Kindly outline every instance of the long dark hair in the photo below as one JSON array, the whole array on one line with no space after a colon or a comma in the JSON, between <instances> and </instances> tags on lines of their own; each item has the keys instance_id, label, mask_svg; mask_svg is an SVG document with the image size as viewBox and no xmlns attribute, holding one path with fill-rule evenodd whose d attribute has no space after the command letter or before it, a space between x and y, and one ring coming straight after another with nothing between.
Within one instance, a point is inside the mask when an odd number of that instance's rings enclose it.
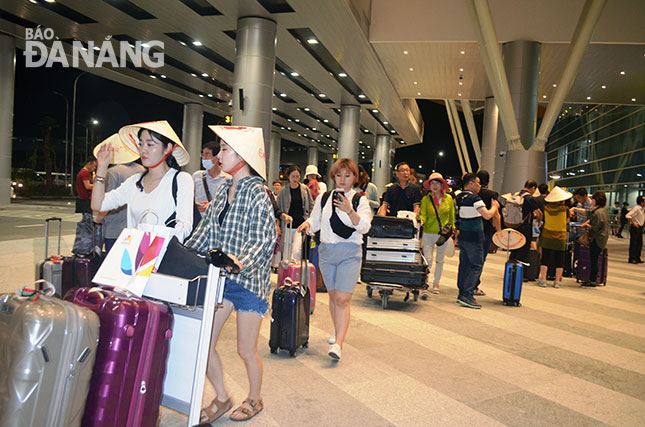
<instances>
[{"instance_id":1,"label":"long dark hair","mask_svg":"<svg viewBox=\"0 0 645 427\"><path fill-rule=\"evenodd\" d=\"M163 151L167 148L169 144L174 147L175 143L171 140L165 136L149 129L141 128L137 134L139 141L141 140L142 131L147 130L152 137L160 141L163 146ZM171 168L175 169L179 171L181 168L178 164L174 156L171 153L165 160L166 164ZM143 193L143 178L145 177L149 170L147 167L145 171L141 176L139 180L137 181L136 186Z\"/></svg>"}]
</instances>

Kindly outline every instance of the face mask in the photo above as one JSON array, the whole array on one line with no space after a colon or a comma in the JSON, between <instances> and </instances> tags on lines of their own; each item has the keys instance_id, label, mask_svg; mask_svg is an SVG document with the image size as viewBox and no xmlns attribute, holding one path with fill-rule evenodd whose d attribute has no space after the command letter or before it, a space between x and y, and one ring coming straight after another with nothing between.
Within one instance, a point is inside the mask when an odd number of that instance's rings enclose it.
<instances>
[{"instance_id":1,"label":"face mask","mask_svg":"<svg viewBox=\"0 0 645 427\"><path fill-rule=\"evenodd\" d=\"M201 159L202 165L206 170L210 170L214 165L211 159Z\"/></svg>"}]
</instances>

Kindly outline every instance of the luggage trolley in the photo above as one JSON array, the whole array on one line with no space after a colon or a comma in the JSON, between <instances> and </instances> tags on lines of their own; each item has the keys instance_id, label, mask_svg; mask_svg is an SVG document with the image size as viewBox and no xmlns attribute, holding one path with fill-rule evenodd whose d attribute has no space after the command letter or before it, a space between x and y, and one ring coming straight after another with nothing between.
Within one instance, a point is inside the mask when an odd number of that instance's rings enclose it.
<instances>
[{"instance_id":1,"label":"luggage trolley","mask_svg":"<svg viewBox=\"0 0 645 427\"><path fill-rule=\"evenodd\" d=\"M368 234L366 248L361 269L361 281L366 284L367 296L371 298L375 289L379 292L383 309L387 308L389 297L396 291L405 292L404 301L408 301L411 294L414 301L418 300L420 291L427 288L428 263L421 251L420 230L414 226L413 221L403 218L381 217L374 217L373 226Z\"/></svg>"},{"instance_id":2,"label":"luggage trolley","mask_svg":"<svg viewBox=\"0 0 645 427\"><path fill-rule=\"evenodd\" d=\"M201 271L199 276L189 279L158 273L152 273L143 294L146 297L170 303L174 317L173 336L171 340L161 405L187 415L187 427L199 424L199 420L206 376L206 370L211 338L212 324L216 306L222 303L226 268L232 267L222 256L221 251L212 251L206 258L208 262L207 271Z\"/></svg>"}]
</instances>

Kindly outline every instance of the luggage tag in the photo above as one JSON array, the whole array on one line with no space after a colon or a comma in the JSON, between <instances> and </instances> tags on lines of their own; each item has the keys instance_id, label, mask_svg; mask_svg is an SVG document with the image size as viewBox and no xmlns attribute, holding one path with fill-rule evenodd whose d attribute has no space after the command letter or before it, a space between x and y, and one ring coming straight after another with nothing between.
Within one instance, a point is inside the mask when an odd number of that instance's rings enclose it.
<instances>
[{"instance_id":1,"label":"luggage tag","mask_svg":"<svg viewBox=\"0 0 645 427\"><path fill-rule=\"evenodd\" d=\"M297 287L299 290L299 292L302 296L304 298L306 294L307 290L303 285L299 282L294 283L292 279L290 277L286 277L284 281L284 285L287 286Z\"/></svg>"}]
</instances>

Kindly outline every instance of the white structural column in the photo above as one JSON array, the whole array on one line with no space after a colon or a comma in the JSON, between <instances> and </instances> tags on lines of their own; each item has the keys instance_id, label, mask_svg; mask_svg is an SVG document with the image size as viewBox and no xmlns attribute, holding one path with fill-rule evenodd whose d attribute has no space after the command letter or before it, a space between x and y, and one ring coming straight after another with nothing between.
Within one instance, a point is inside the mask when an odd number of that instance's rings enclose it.
<instances>
[{"instance_id":1,"label":"white structural column","mask_svg":"<svg viewBox=\"0 0 645 427\"><path fill-rule=\"evenodd\" d=\"M565 98L574 82L578 72L582 59L591 40L594 31L606 2L606 0L587 0L585 4L576 28L569 48L567 60L563 71L557 83L558 85L544 115L535 143L531 146L531 150L543 151L549 135L561 109Z\"/></svg>"},{"instance_id":2,"label":"white structural column","mask_svg":"<svg viewBox=\"0 0 645 427\"><path fill-rule=\"evenodd\" d=\"M307 147L307 159L308 165L313 165L318 166L318 159L319 155L318 148L314 146L309 146L311 147Z\"/></svg>"},{"instance_id":3,"label":"white structural column","mask_svg":"<svg viewBox=\"0 0 645 427\"><path fill-rule=\"evenodd\" d=\"M493 182L493 178L495 171L495 160L498 155L496 152L496 144L498 128L498 109L493 96L490 96L485 99L485 105L482 136L482 157L480 165L480 170L487 170L491 175L491 182Z\"/></svg>"},{"instance_id":4,"label":"white structural column","mask_svg":"<svg viewBox=\"0 0 645 427\"><path fill-rule=\"evenodd\" d=\"M182 137L182 141L190 156L190 162L185 168L187 172L192 173L200 169L201 165L201 152L203 129L203 104L191 102L184 104Z\"/></svg>"},{"instance_id":5,"label":"white structural column","mask_svg":"<svg viewBox=\"0 0 645 427\"><path fill-rule=\"evenodd\" d=\"M464 160L460 149L459 144L457 133L455 128L455 124L453 118L451 108L448 100L444 100L445 105L453 137L454 142L458 157L462 173L466 173L466 169L464 164Z\"/></svg>"},{"instance_id":6,"label":"white structural column","mask_svg":"<svg viewBox=\"0 0 645 427\"><path fill-rule=\"evenodd\" d=\"M468 150L467 147L458 111L454 100L448 100L449 105L452 113L453 121L458 137L462 155L466 169L466 171L471 172L473 171Z\"/></svg>"},{"instance_id":7,"label":"white structural column","mask_svg":"<svg viewBox=\"0 0 645 427\"><path fill-rule=\"evenodd\" d=\"M467 126L470 139L478 166L481 170L481 150L478 136L469 100L462 100L461 104Z\"/></svg>"},{"instance_id":8,"label":"white structural column","mask_svg":"<svg viewBox=\"0 0 645 427\"><path fill-rule=\"evenodd\" d=\"M385 187L390 181L390 177L392 176L391 153L391 143L392 139L390 135L384 134L376 135L373 163L374 173L373 171L372 181L377 187L380 195L385 191Z\"/></svg>"},{"instance_id":9,"label":"white structural column","mask_svg":"<svg viewBox=\"0 0 645 427\"><path fill-rule=\"evenodd\" d=\"M262 128L265 148L264 152L266 157L266 148L269 144L271 139L272 111L276 40L276 23L268 19L257 17L243 17L238 20L238 26L236 32L236 49L233 82L233 123L237 125L249 126Z\"/></svg>"},{"instance_id":10,"label":"white structural column","mask_svg":"<svg viewBox=\"0 0 645 427\"><path fill-rule=\"evenodd\" d=\"M545 162L540 155L530 154L525 150L535 138L537 116L539 69L541 46L539 42L523 41L514 41L503 44L504 59L504 65L511 92L514 112L517 122L523 146L518 148L507 147L508 138L504 138L505 128L498 132L497 150L501 152L506 150L506 155L498 163L492 187L504 193L518 191L527 179L534 179L541 183L546 182L546 175ZM532 160L533 164L529 163L529 156ZM503 174L499 175L503 166Z\"/></svg>"},{"instance_id":11,"label":"white structural column","mask_svg":"<svg viewBox=\"0 0 645 427\"><path fill-rule=\"evenodd\" d=\"M466 2L477 37L482 60L489 82L497 103L501 120L510 149L518 149L522 147L517 123L513 114L511 95L508 84L498 40L494 26L488 0L467 0Z\"/></svg>"},{"instance_id":12,"label":"white structural column","mask_svg":"<svg viewBox=\"0 0 645 427\"><path fill-rule=\"evenodd\" d=\"M328 190L331 190L335 188L335 183L333 178L329 172L330 172L331 167L335 161L334 157L333 159L333 154L329 153L331 154L325 154L323 155L324 157L327 161L327 171L325 175L323 176L322 180L326 182Z\"/></svg>"},{"instance_id":13,"label":"white structural column","mask_svg":"<svg viewBox=\"0 0 645 427\"><path fill-rule=\"evenodd\" d=\"M13 118L14 104L15 66L15 40L13 37L0 33L0 207L10 205L10 189L12 150Z\"/></svg>"},{"instance_id":14,"label":"white structural column","mask_svg":"<svg viewBox=\"0 0 645 427\"><path fill-rule=\"evenodd\" d=\"M270 138L268 154L267 177L267 184L270 186L274 180L279 178L280 157L281 151L281 134L275 131L271 131Z\"/></svg>"},{"instance_id":15,"label":"white structural column","mask_svg":"<svg viewBox=\"0 0 645 427\"><path fill-rule=\"evenodd\" d=\"M341 109L339 127L338 150L338 154L339 158L349 158L355 161L358 161L358 148L360 129L360 105L342 104Z\"/></svg>"}]
</instances>

